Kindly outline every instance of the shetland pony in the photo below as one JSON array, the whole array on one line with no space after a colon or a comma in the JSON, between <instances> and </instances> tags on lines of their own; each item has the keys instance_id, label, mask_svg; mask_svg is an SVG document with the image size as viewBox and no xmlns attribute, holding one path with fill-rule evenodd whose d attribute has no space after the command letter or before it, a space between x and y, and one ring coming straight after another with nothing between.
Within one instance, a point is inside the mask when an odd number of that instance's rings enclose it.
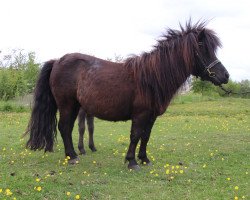
<instances>
[{"instance_id":1,"label":"shetland pony","mask_svg":"<svg viewBox=\"0 0 250 200\"><path fill-rule=\"evenodd\" d=\"M104 60L91 56L78 53L67 54L57 60L51 60L45 63L42 69L36 85L34 97L34 105L27 131L30 137L27 143L27 147L33 150L40 149L45 149L45 151L52 151L57 128L57 121L56 114L59 110L59 117L58 128L61 134L65 149L65 155L70 157L70 162L75 163L77 159L77 155L74 149L72 139L72 129L81 106L87 114L104 120L115 121L132 120L129 147L125 158L128 163L128 169L136 169L140 168L135 158L135 151L139 140L141 143L139 150L138 157L142 163L151 164L146 151L152 128L157 117L165 112L173 96L180 87L190 75L199 76L203 80L207 80L217 85L228 83L229 76L228 72L216 56L216 49L221 46L220 41L213 30L207 29L205 22L199 22L193 25L189 20L185 27L180 26L180 30L168 29L166 32L150 52L145 52L140 55L128 58L122 63L117 63Z\"/></svg>"}]
</instances>

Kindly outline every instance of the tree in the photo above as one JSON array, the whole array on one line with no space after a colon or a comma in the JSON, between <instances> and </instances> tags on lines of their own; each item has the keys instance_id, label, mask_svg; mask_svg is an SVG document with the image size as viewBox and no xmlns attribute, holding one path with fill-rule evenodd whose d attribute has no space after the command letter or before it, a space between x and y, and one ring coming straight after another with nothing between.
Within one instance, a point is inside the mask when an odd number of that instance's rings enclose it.
<instances>
[{"instance_id":1,"label":"tree","mask_svg":"<svg viewBox=\"0 0 250 200\"><path fill-rule=\"evenodd\" d=\"M9 54L1 56L0 65L0 99L6 100L32 92L34 88L38 74L40 70L39 65L35 60L35 53L33 52L26 53L22 50L11 50L13 51Z\"/></svg>"},{"instance_id":2,"label":"tree","mask_svg":"<svg viewBox=\"0 0 250 200\"><path fill-rule=\"evenodd\" d=\"M201 93L203 95L209 95L215 91L215 86L211 83L207 81L203 81L199 78L196 78L194 77L191 84L192 86L192 91L195 93Z\"/></svg>"}]
</instances>

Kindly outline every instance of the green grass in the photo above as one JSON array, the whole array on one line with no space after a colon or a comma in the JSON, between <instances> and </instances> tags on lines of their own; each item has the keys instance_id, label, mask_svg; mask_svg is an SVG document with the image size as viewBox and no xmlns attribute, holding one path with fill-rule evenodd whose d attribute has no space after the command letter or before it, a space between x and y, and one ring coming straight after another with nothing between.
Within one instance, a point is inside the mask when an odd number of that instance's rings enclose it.
<instances>
[{"instance_id":1,"label":"green grass","mask_svg":"<svg viewBox=\"0 0 250 200\"><path fill-rule=\"evenodd\" d=\"M140 172L128 171L124 159L129 142L130 121L113 123L99 120L95 120L95 141L98 152L92 153L88 148L86 156L80 156L80 163L74 166L66 165L64 159L64 153L62 141L59 135L57 144L54 153L44 153L40 151L33 152L25 149L24 145L27 138L20 139L27 125L30 113L26 112L19 113L13 112L0 112L0 192L0 199L58 199L75 199L75 195L80 195L81 199L171 199L175 200L183 199L198 200L209 199L213 200L232 199L236 196L240 199L250 199L250 193L250 168L250 100L227 98L223 99L217 98L202 99L196 96L176 98L165 114L158 118L153 128L148 148L148 153L154 165L150 167L141 167ZM76 127L73 134L75 146L77 149L77 130ZM6 189L10 189L13 195L7 196ZM40 185L42 191L36 191ZM66 192L71 192L70 196L66 196ZM39 178L39 183L35 180ZM239 189L235 190L236 185Z\"/></svg>"}]
</instances>

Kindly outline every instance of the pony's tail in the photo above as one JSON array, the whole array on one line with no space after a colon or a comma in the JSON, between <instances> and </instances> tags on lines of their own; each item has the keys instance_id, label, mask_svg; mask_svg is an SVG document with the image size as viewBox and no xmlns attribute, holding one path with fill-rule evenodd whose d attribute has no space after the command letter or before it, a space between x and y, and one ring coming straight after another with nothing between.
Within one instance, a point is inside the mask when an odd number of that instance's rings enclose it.
<instances>
[{"instance_id":1,"label":"pony's tail","mask_svg":"<svg viewBox=\"0 0 250 200\"><path fill-rule=\"evenodd\" d=\"M37 81L34 96L34 103L31 116L25 135L29 134L30 138L27 142L26 147L32 150L37 150L45 149L45 151L53 151L53 146L55 138L56 138L57 122L56 114L57 110L57 106L54 98L51 91L49 80L53 65L56 60L51 60L46 62L41 70L39 77Z\"/></svg>"}]
</instances>

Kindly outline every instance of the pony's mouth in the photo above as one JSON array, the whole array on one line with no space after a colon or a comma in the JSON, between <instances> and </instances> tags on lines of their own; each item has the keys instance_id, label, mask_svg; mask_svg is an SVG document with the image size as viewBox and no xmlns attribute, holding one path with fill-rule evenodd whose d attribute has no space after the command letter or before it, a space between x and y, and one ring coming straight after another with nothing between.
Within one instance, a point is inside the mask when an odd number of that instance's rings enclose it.
<instances>
[{"instance_id":1,"label":"pony's mouth","mask_svg":"<svg viewBox=\"0 0 250 200\"><path fill-rule=\"evenodd\" d=\"M222 84L227 84L228 82L228 78L219 78L216 76L214 77L213 77L211 81L214 85L218 86Z\"/></svg>"}]
</instances>

